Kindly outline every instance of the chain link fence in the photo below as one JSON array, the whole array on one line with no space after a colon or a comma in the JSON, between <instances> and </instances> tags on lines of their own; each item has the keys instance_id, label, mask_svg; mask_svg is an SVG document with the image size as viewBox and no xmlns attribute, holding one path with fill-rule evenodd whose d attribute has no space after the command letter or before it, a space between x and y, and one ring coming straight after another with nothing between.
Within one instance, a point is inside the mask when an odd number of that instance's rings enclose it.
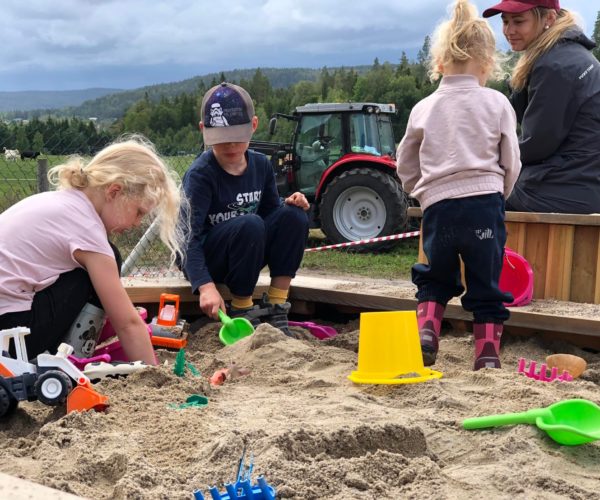
<instances>
[{"instance_id":1,"label":"chain link fence","mask_svg":"<svg viewBox=\"0 0 600 500\"><path fill-rule=\"evenodd\" d=\"M44 143L48 145L35 151L31 149L18 149L15 137L6 136L0 126L0 212L4 211L14 204L28 196L52 189L48 182L47 173L50 168L63 163L73 154L88 158L115 139L105 134L98 134L94 142L71 139L66 139L59 134L54 138L45 139ZM181 277L181 272L175 267L169 267L169 253L152 230L146 234L152 224L152 220L146 220L140 227L123 234L111 238L112 242L118 247L124 260L122 276L127 277L144 277L149 278L172 277ZM161 155L169 166L182 176L194 159L195 154L184 154L176 156Z\"/></svg>"}]
</instances>

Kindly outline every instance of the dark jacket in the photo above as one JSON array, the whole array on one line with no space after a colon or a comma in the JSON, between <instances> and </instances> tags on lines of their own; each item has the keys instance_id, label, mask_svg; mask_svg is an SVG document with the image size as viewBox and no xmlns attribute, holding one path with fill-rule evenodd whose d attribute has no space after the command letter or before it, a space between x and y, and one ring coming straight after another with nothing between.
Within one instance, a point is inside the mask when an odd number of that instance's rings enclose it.
<instances>
[{"instance_id":1,"label":"dark jacket","mask_svg":"<svg viewBox=\"0 0 600 500\"><path fill-rule=\"evenodd\" d=\"M191 231L184 271L192 286L194 293L204 284L212 281L205 259L203 247L206 236L214 226L232 218L257 213L262 218L281 207L282 203L277 190L273 168L265 155L249 149L246 153L248 167L242 175L236 176L229 174L219 165L211 149L198 156L186 172L182 181L183 188L190 203L191 211L190 217Z\"/></svg>"},{"instance_id":2,"label":"dark jacket","mask_svg":"<svg viewBox=\"0 0 600 500\"><path fill-rule=\"evenodd\" d=\"M571 213L589 213L600 212L600 63L590 51L596 45L580 31L575 29L566 32L561 40L536 61L525 89L512 95L511 100L521 127L520 143L522 170L513 192L507 203L507 209L525 211Z\"/></svg>"}]
</instances>

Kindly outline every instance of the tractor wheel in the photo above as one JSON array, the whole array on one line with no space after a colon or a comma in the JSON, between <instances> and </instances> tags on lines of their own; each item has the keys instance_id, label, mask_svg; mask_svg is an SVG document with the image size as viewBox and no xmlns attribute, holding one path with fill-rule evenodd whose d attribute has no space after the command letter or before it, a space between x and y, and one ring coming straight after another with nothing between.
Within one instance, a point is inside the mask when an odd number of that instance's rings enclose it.
<instances>
[{"instance_id":1,"label":"tractor wheel","mask_svg":"<svg viewBox=\"0 0 600 500\"><path fill-rule=\"evenodd\" d=\"M57 370L50 370L40 375L35 384L35 390L38 400L46 405L55 406L63 404L73 387L71 380L65 373Z\"/></svg>"},{"instance_id":2,"label":"tractor wheel","mask_svg":"<svg viewBox=\"0 0 600 500\"><path fill-rule=\"evenodd\" d=\"M6 417L10 416L18 406L18 402L9 392L6 388L0 385L0 418Z\"/></svg>"},{"instance_id":3,"label":"tractor wheel","mask_svg":"<svg viewBox=\"0 0 600 500\"><path fill-rule=\"evenodd\" d=\"M396 179L389 174L370 168L361 167L344 172L329 183L321 199L319 210L322 230L332 243L340 243L396 234L406 227L408 200ZM356 251L386 250L393 246L395 242L384 242L363 246L349 247Z\"/></svg>"}]
</instances>

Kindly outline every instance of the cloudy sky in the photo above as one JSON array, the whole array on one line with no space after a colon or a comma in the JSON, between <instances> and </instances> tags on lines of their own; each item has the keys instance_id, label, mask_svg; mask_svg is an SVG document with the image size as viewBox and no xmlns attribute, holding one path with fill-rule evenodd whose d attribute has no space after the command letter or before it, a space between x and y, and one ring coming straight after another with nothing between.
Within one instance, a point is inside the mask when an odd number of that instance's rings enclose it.
<instances>
[{"instance_id":1,"label":"cloudy sky","mask_svg":"<svg viewBox=\"0 0 600 500\"><path fill-rule=\"evenodd\" d=\"M181 80L193 76L239 68L270 67L314 67L370 64L376 56L382 61L397 62L403 49L412 59L422 44L424 38L444 16L449 2L444 0L30 0L3 0L0 20L0 90L60 90L96 87L133 88L151 84ZM581 15L586 33L591 34L600 5L597 0L562 0L562 6L576 11ZM490 7L495 1L474 0L480 8ZM502 42L497 16L493 24Z\"/></svg>"}]
</instances>

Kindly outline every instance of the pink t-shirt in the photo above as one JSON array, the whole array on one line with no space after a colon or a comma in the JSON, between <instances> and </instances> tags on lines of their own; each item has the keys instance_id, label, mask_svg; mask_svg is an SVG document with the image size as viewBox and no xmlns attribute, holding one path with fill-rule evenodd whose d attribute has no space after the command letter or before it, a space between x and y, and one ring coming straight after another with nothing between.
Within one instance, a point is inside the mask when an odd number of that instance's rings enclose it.
<instances>
[{"instance_id":1,"label":"pink t-shirt","mask_svg":"<svg viewBox=\"0 0 600 500\"><path fill-rule=\"evenodd\" d=\"M95 252L107 255L114 258L114 254L108 242L106 230L99 216L91 202L84 193L75 189L70 189L43 193L31 196L19 202L0 214L0 315L5 313L29 310L35 293L40 291L54 283L60 274L82 267L73 257L74 250Z\"/></svg>"}]
</instances>

